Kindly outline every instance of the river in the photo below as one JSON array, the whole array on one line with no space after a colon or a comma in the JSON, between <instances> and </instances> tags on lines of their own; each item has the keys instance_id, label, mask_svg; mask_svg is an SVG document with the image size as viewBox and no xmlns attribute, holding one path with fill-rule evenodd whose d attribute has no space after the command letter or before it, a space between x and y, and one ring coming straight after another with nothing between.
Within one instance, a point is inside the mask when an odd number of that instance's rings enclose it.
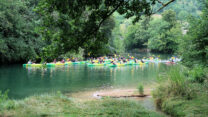
<instances>
[{"instance_id":1,"label":"river","mask_svg":"<svg viewBox=\"0 0 208 117\"><path fill-rule=\"evenodd\" d=\"M22 65L18 65L0 66L0 90L4 91L9 89L9 97L13 99L19 99L24 98L28 96L54 92L60 91L64 93L73 93L81 91L96 90L108 88L132 88L137 87L138 83L142 83L148 85L156 81L157 74L165 71L170 68L170 66L162 63L151 63L146 65L140 66L128 66L113 68L104 66L90 67L86 65L72 65L60 67L50 68L23 68Z\"/></svg>"}]
</instances>

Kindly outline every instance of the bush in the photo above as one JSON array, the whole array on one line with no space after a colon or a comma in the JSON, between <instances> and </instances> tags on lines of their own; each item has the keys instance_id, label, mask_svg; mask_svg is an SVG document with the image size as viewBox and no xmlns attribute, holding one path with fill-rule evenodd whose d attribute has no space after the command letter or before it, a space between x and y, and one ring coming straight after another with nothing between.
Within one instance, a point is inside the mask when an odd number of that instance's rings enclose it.
<instances>
[{"instance_id":1,"label":"bush","mask_svg":"<svg viewBox=\"0 0 208 117\"><path fill-rule=\"evenodd\" d=\"M0 91L0 110L4 108L4 105L5 103L8 99L8 90L4 92Z\"/></svg>"},{"instance_id":2,"label":"bush","mask_svg":"<svg viewBox=\"0 0 208 117\"><path fill-rule=\"evenodd\" d=\"M190 80L194 82L203 83L206 77L206 75L203 67L199 66L195 66L190 72Z\"/></svg>"},{"instance_id":3,"label":"bush","mask_svg":"<svg viewBox=\"0 0 208 117\"><path fill-rule=\"evenodd\" d=\"M144 88L142 84L139 84L137 88L140 95L144 95Z\"/></svg>"},{"instance_id":4,"label":"bush","mask_svg":"<svg viewBox=\"0 0 208 117\"><path fill-rule=\"evenodd\" d=\"M0 91L0 103L1 104L7 100L8 100L8 93L9 91L8 90L3 93L4 92Z\"/></svg>"},{"instance_id":5,"label":"bush","mask_svg":"<svg viewBox=\"0 0 208 117\"><path fill-rule=\"evenodd\" d=\"M173 67L171 70L164 75L159 76L160 80L160 84L158 88L153 92L153 97L157 98L156 99L156 103L159 103L164 99L168 97L172 97L177 96L175 97L180 97L188 99L192 99L194 97L194 93L190 87L191 83L190 85L188 78L185 74L187 73L187 69L178 67Z\"/></svg>"},{"instance_id":6,"label":"bush","mask_svg":"<svg viewBox=\"0 0 208 117\"><path fill-rule=\"evenodd\" d=\"M154 90L153 95L154 98L157 106L163 111L170 115L179 117L184 116L203 116L207 115L208 111L207 110L207 105L208 99L207 101L208 91L207 93L208 86L207 73L204 72L208 69L197 66L189 71L187 68L181 67L174 67L168 72L164 75L160 74L159 78L160 78L159 86Z\"/></svg>"}]
</instances>

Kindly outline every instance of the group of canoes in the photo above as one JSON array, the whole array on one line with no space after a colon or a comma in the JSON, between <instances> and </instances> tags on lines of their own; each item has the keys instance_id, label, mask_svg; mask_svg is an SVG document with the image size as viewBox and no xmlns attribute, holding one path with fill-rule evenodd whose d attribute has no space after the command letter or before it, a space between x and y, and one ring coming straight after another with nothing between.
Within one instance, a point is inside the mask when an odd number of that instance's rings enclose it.
<instances>
[{"instance_id":1,"label":"group of canoes","mask_svg":"<svg viewBox=\"0 0 208 117\"><path fill-rule=\"evenodd\" d=\"M27 64L23 64L24 67L44 67L42 66L51 67L62 66L73 65L77 64L82 65L84 64L88 66L102 66L117 67L131 65L144 65L150 63L160 63L173 64L178 61L180 61L175 58L171 57L171 59L169 60L162 60L158 58L148 57L150 58L145 59L141 59L139 60L133 57L130 57L126 59L125 57L109 57L111 58L105 57L101 57L97 58L91 58L86 61L79 61L76 59L62 59L62 60L57 62L56 59L53 62L49 63L40 64L32 63L30 59Z\"/></svg>"}]
</instances>

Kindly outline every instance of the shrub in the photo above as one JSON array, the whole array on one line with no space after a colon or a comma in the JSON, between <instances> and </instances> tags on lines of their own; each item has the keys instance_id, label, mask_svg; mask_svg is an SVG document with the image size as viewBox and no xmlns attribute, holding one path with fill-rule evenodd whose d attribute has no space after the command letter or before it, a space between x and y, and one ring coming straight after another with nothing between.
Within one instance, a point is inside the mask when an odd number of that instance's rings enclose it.
<instances>
[{"instance_id":1,"label":"shrub","mask_svg":"<svg viewBox=\"0 0 208 117\"><path fill-rule=\"evenodd\" d=\"M203 83L206 77L206 75L204 71L203 67L199 66L195 66L190 72L190 80L194 82Z\"/></svg>"},{"instance_id":2,"label":"shrub","mask_svg":"<svg viewBox=\"0 0 208 117\"><path fill-rule=\"evenodd\" d=\"M155 92L154 94L153 92L153 96L162 99L160 98L165 98L169 96L176 96L183 97L189 99L191 99L194 95L194 93L190 87L190 83L187 76L186 77L187 70L185 68L181 67L174 67L171 69L166 74L159 76L160 80L159 80L160 85Z\"/></svg>"},{"instance_id":3,"label":"shrub","mask_svg":"<svg viewBox=\"0 0 208 117\"><path fill-rule=\"evenodd\" d=\"M3 93L4 92L0 91L0 104L6 101L7 99L8 101L8 93L9 91L8 90Z\"/></svg>"},{"instance_id":4,"label":"shrub","mask_svg":"<svg viewBox=\"0 0 208 117\"><path fill-rule=\"evenodd\" d=\"M0 91L0 110L4 107L4 103L8 100L8 90L4 92Z\"/></svg>"},{"instance_id":5,"label":"shrub","mask_svg":"<svg viewBox=\"0 0 208 117\"><path fill-rule=\"evenodd\" d=\"M144 88L142 84L139 84L137 88L140 95L144 95Z\"/></svg>"}]
</instances>

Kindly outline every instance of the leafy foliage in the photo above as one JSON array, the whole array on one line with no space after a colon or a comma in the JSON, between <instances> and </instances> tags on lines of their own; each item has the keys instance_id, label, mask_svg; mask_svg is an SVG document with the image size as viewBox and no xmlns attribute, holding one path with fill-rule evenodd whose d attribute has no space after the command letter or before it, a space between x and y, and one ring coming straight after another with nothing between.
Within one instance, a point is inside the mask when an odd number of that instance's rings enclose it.
<instances>
[{"instance_id":1,"label":"leafy foliage","mask_svg":"<svg viewBox=\"0 0 208 117\"><path fill-rule=\"evenodd\" d=\"M126 39L125 38L126 49L129 50L136 48L146 48L147 46L148 39L150 38L150 35L148 31L149 26L148 22L149 24L149 18L143 18L143 20L142 20L138 23L136 25L132 25L128 27L128 31L125 37Z\"/></svg>"},{"instance_id":2,"label":"leafy foliage","mask_svg":"<svg viewBox=\"0 0 208 117\"><path fill-rule=\"evenodd\" d=\"M180 24L177 23L175 17L175 13L172 11L165 11L163 15L162 16L162 20L160 19L153 20L150 24L150 35L151 35L148 41L148 48L152 50L151 51L166 53L172 53L176 52L178 47L178 43L182 36L182 33Z\"/></svg>"},{"instance_id":3,"label":"leafy foliage","mask_svg":"<svg viewBox=\"0 0 208 117\"><path fill-rule=\"evenodd\" d=\"M0 106L4 101L8 100L8 90L3 93L4 92L0 91Z\"/></svg>"},{"instance_id":4,"label":"leafy foliage","mask_svg":"<svg viewBox=\"0 0 208 117\"><path fill-rule=\"evenodd\" d=\"M99 48L108 43L108 37L104 31L103 33L102 27L104 27L104 22L116 11L121 14L122 14L127 18L134 16L133 22L138 21L142 15L151 15L151 10L150 5L155 4L155 0L149 0L151 1L143 0L144 1L136 0L104 0L106 1L100 0L44 0L40 0L39 4L36 10L42 17L43 22L41 28L40 26L40 31L43 36L44 40L48 41L49 46L44 49L45 54L51 57L55 57L59 55L67 52L71 50L76 50L80 47L88 51L95 51ZM53 53L53 55L49 54ZM106 46L103 47L106 48ZM94 52L97 53L99 52Z\"/></svg>"},{"instance_id":5,"label":"leafy foliage","mask_svg":"<svg viewBox=\"0 0 208 117\"><path fill-rule=\"evenodd\" d=\"M167 10L174 10L172 11L176 12L176 17L177 19L182 21L186 21L189 15L191 15L195 17L199 17L204 6L204 0L176 0L176 1L172 3L160 11L160 13L161 13ZM160 5L159 3L155 5L154 8L156 11L160 6L161 8L161 3ZM165 2L164 3L168 1L169 0L160 0L161 2Z\"/></svg>"},{"instance_id":6,"label":"leafy foliage","mask_svg":"<svg viewBox=\"0 0 208 117\"><path fill-rule=\"evenodd\" d=\"M189 20L189 30L187 34L184 38L180 43L180 54L182 55L183 63L188 66L192 66L197 64L207 66L208 64L208 21L208 16L207 18L208 12L208 2L207 0L206 6L205 10L204 8L203 14L199 19L192 17Z\"/></svg>"},{"instance_id":7,"label":"leafy foliage","mask_svg":"<svg viewBox=\"0 0 208 117\"><path fill-rule=\"evenodd\" d=\"M123 15L118 15L120 14L116 12L113 14L115 22L115 26L113 30L112 31L112 36L109 40L110 49L111 53L123 53L125 50L124 40L124 36L126 29L127 25L125 21L126 21Z\"/></svg>"},{"instance_id":8,"label":"leafy foliage","mask_svg":"<svg viewBox=\"0 0 208 117\"><path fill-rule=\"evenodd\" d=\"M32 10L37 1L31 1L27 0L23 1L15 0L9 1L5 0L1 0L0 5L0 63L5 62L15 62L24 61L25 59L36 58L37 58L41 50L42 45L44 45L44 44L41 40L39 35L35 32L35 26L38 25L38 15L33 12Z\"/></svg>"},{"instance_id":9,"label":"leafy foliage","mask_svg":"<svg viewBox=\"0 0 208 117\"><path fill-rule=\"evenodd\" d=\"M179 41L182 37L181 25L177 22L175 12L171 10L170 10L163 12L162 16L158 15L153 16L153 18L145 18L140 22L135 25L129 26L128 28L128 32L126 36L125 43L127 47L127 49L140 48L147 48L154 52L169 53L173 53L177 51Z\"/></svg>"},{"instance_id":10,"label":"leafy foliage","mask_svg":"<svg viewBox=\"0 0 208 117\"><path fill-rule=\"evenodd\" d=\"M207 110L208 96L207 90L208 82L208 74L206 73L207 69L208 68L199 67L199 66L192 69L184 67L174 67L164 75L160 74L159 79L160 77L159 83L158 81L159 85L153 93L153 96L158 107L160 107L162 111L166 112L172 116L206 116L208 112Z\"/></svg>"}]
</instances>

